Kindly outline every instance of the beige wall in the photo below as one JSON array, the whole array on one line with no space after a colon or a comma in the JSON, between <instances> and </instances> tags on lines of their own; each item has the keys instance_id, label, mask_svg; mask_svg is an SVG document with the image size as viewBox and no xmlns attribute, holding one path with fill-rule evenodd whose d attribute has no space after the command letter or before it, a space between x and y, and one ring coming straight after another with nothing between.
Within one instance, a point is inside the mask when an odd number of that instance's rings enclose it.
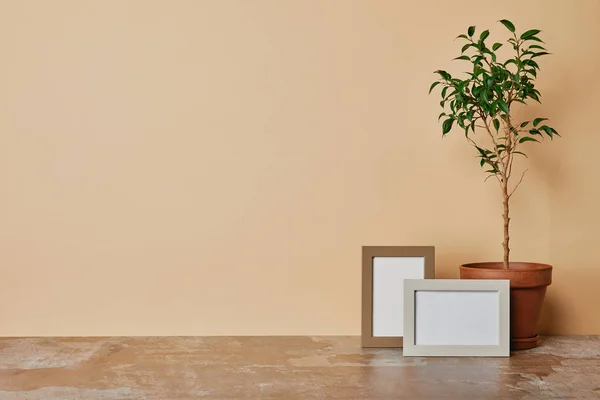
<instances>
[{"instance_id":1,"label":"beige wall","mask_svg":"<svg viewBox=\"0 0 600 400\"><path fill-rule=\"evenodd\" d=\"M470 24L492 28L492 36L505 33L496 20L509 17L520 29L540 28L553 56L543 59L539 85L544 101L529 112L549 116L564 138L530 148L529 172L513 203L513 259L553 263L556 280L549 290L542 326L545 333L600 334L598 233L600 217L598 110L600 106L600 1L511 1L498 2L455 1L244 0L14 1L0 3L0 335L165 335L360 334L360 250L362 245L436 245L438 277L457 277L459 263L501 258L501 210L499 188L485 177L460 132L441 140L437 99L426 94L435 68L451 68L459 44L452 39Z\"/></svg>"}]
</instances>

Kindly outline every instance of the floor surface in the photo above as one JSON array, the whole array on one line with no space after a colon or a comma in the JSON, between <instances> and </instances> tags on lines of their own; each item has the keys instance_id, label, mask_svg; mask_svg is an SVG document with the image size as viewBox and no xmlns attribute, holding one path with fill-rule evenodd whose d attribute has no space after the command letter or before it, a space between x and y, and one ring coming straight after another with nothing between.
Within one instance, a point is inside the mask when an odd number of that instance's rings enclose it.
<instances>
[{"instance_id":1,"label":"floor surface","mask_svg":"<svg viewBox=\"0 0 600 400\"><path fill-rule=\"evenodd\" d=\"M357 337L230 337L213 338L191 337L146 338L46 338L0 339L0 400L80 400L145 399L149 400L204 399L446 399L600 399L600 337L578 336L545 337L539 348L513 353L510 358L403 358L400 349L363 350Z\"/></svg>"}]
</instances>

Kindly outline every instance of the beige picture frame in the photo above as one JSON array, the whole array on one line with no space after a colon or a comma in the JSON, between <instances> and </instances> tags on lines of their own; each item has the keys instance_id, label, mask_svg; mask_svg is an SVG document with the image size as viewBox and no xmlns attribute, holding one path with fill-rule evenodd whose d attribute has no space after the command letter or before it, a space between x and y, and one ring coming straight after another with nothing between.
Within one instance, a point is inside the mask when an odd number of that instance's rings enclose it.
<instances>
[{"instance_id":1,"label":"beige picture frame","mask_svg":"<svg viewBox=\"0 0 600 400\"><path fill-rule=\"evenodd\" d=\"M402 268L402 259L409 259L414 263L415 259L422 259L422 279L433 279L435 275L435 246L362 246L362 305L361 346L367 348L401 348L403 344L403 336L397 334L378 336L374 329L374 265L376 260L387 260L398 261L393 267ZM401 301L403 301L402 292L404 287L402 276L398 280L397 275L391 280L389 290L397 290ZM394 318L398 317L403 324L403 307L400 303L393 311Z\"/></svg>"},{"instance_id":2,"label":"beige picture frame","mask_svg":"<svg viewBox=\"0 0 600 400\"><path fill-rule=\"evenodd\" d=\"M457 356L473 357L477 356L494 357L510 357L510 284L508 280L444 279L432 280L406 279L404 283L404 333L403 356ZM444 292L448 295L440 296Z\"/></svg>"}]
</instances>

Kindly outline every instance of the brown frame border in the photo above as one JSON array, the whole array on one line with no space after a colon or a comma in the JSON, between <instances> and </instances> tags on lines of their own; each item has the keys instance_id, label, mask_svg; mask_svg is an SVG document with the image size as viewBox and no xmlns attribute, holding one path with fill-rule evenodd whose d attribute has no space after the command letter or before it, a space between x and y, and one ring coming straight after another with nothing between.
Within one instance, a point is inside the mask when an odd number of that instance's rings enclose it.
<instances>
[{"instance_id":1,"label":"brown frame border","mask_svg":"<svg viewBox=\"0 0 600 400\"><path fill-rule=\"evenodd\" d=\"M435 279L435 246L362 246L362 309L361 347L403 347L403 337L374 337L372 332L373 316L372 312L373 302L373 257L425 257L424 275L425 279Z\"/></svg>"}]
</instances>

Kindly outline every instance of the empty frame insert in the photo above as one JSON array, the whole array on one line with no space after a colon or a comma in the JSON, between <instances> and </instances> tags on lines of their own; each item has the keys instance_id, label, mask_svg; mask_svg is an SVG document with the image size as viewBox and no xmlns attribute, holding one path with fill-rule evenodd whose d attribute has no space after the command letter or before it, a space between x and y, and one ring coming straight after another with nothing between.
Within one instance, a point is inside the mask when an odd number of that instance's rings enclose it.
<instances>
[{"instance_id":1,"label":"empty frame insert","mask_svg":"<svg viewBox=\"0 0 600 400\"><path fill-rule=\"evenodd\" d=\"M404 300L404 279L433 279L435 272L435 251L434 246L363 246L362 251L362 328L361 341L362 347L403 347L404 322L403 318Z\"/></svg>"},{"instance_id":2,"label":"empty frame insert","mask_svg":"<svg viewBox=\"0 0 600 400\"><path fill-rule=\"evenodd\" d=\"M404 356L489 356L506 357L510 355L509 344L509 280L456 280L448 279L427 281L407 279L404 283Z\"/></svg>"}]
</instances>

